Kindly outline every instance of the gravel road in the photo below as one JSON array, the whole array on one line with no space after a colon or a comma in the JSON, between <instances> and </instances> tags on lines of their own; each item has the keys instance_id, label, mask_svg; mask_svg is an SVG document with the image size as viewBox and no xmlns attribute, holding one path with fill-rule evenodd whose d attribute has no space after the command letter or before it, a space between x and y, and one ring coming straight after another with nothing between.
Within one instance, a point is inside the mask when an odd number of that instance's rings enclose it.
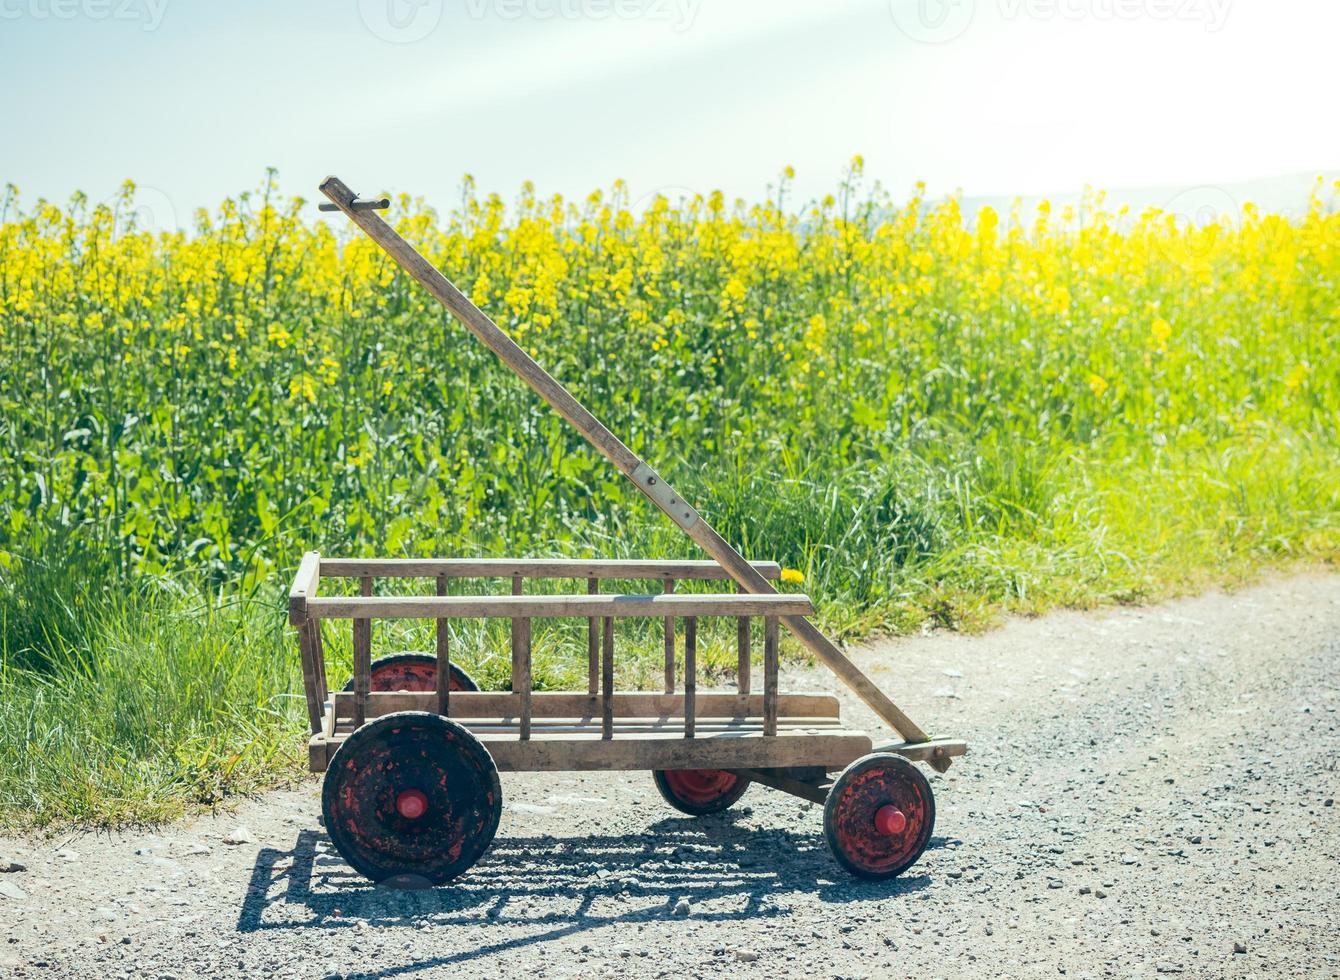
<instances>
[{"instance_id":1,"label":"gravel road","mask_svg":"<svg viewBox=\"0 0 1340 980\"><path fill-rule=\"evenodd\" d=\"M497 841L485 859L454 887L413 893L371 888L334 855L318 823L318 782L248 801L225 813L143 834L70 836L56 840L0 839L0 854L26 868L0 874L0 974L33 977L781 977L1253 977L1340 977L1340 776L1340 576L1315 573L1162 605L1013 621L985 636L935 635L884 642L854 651L856 660L921 724L970 739L971 753L933 781L939 807L936 835L920 863L901 879L880 884L854 881L838 870L823 844L820 809L755 785L728 813L694 821L662 804L647 774L504 774L505 810ZM833 689L828 674L792 670L787 688ZM848 718L874 726L864 707L844 697Z\"/></svg>"}]
</instances>

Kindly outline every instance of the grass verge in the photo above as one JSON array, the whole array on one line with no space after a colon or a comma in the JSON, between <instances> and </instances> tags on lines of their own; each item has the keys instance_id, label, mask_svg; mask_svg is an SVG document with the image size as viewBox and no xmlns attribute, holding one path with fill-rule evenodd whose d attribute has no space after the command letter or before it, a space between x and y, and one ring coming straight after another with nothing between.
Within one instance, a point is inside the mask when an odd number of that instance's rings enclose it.
<instances>
[{"instance_id":1,"label":"grass verge","mask_svg":"<svg viewBox=\"0 0 1340 980\"><path fill-rule=\"evenodd\" d=\"M715 468L712 488L701 488L710 514L754 557L799 556L824 627L846 639L931 626L978 630L1005 612L1036 614L1055 607L1143 601L1249 578L1266 568L1334 561L1340 550L1340 473L1335 454L1314 440L1273 438L1138 458L1121 465L986 448L963 465L924 457L823 478L818 462L796 467L777 483L746 469ZM303 772L305 719L296 644L283 618L279 582L244 595L210 596L168 578L143 578L128 584L99 559L66 542L12 567L0 582L0 827L19 829L164 820L293 778ZM535 674L540 689L581 689L585 682L585 623L551 623L536 631ZM506 687L508 664L505 624L455 623L454 655L487 689ZM580 550L614 556L693 554L672 530L641 516L602 540L593 535ZM661 662L659 622L621 623L618 685L629 688L656 684ZM730 681L735 659L731 624L705 624L701 656L704 683ZM428 624L378 624L374 650L432 649ZM348 634L331 626L326 636L333 683L348 675Z\"/></svg>"}]
</instances>

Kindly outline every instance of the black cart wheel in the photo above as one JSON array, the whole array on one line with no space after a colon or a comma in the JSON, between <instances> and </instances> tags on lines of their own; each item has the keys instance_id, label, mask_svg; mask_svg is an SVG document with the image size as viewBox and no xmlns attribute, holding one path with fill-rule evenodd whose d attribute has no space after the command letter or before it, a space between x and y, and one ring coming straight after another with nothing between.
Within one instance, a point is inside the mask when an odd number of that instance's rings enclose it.
<instances>
[{"instance_id":1,"label":"black cart wheel","mask_svg":"<svg viewBox=\"0 0 1340 980\"><path fill-rule=\"evenodd\" d=\"M878 880L895 877L915 863L926 848L934 827L935 809L930 783L917 767L900 756L889 754L870 754L850 764L835 781L825 802L824 823L825 837L834 856L854 876Z\"/></svg>"},{"instance_id":2,"label":"black cart wheel","mask_svg":"<svg viewBox=\"0 0 1340 980\"><path fill-rule=\"evenodd\" d=\"M322 804L326 830L339 853L356 871L377 882L401 878L406 885L425 881L438 886L468 870L490 845L500 821L502 798L497 769L485 746L460 724L427 712L399 712L375 719L353 732L334 753L323 783Z\"/></svg>"},{"instance_id":3,"label":"black cart wheel","mask_svg":"<svg viewBox=\"0 0 1340 980\"><path fill-rule=\"evenodd\" d=\"M713 769L684 769L680 770L654 770L653 775L656 787L662 796L670 805L687 814L697 816L718 812L724 810L739 800L749 786L749 780L728 771Z\"/></svg>"},{"instance_id":4,"label":"black cart wheel","mask_svg":"<svg viewBox=\"0 0 1340 980\"><path fill-rule=\"evenodd\" d=\"M436 690L437 661L435 655L420 653L407 652L387 655L376 659L371 663L370 690L376 692L430 692ZM479 687L468 674L455 663L449 663L450 691L478 691ZM343 689L347 692L354 692L354 681L351 677Z\"/></svg>"}]
</instances>

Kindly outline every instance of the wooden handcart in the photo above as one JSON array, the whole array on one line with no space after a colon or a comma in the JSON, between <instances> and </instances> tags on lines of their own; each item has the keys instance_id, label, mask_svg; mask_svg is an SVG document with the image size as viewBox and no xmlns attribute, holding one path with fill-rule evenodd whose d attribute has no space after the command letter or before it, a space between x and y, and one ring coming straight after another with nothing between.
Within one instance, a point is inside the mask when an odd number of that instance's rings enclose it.
<instances>
[{"instance_id":1,"label":"wooden handcart","mask_svg":"<svg viewBox=\"0 0 1340 980\"><path fill-rule=\"evenodd\" d=\"M631 561L416 559L330 559L313 552L304 555L290 592L290 621L298 631L311 730L310 767L325 774L322 797L325 826L336 848L354 869L376 881L445 883L473 865L490 845L501 815L500 771L650 770L665 801L692 816L725 810L754 782L824 805L824 832L837 861L858 877L893 878L915 862L930 840L934 819L933 793L916 760L942 772L967 749L963 741L929 738L806 618L814 611L808 595L777 593L778 565L743 559L701 516L375 213L389 202L360 200L336 177L323 181L324 209L344 212L582 434L714 560L708 561ZM843 727L836 697L778 691L778 642L783 625L898 733L899 741L876 747L868 734ZM533 692L531 678L532 622L546 617L587 620L588 689L575 692ZM450 656L449 622L471 618L507 619L511 629L511 684L507 692L482 692ZM665 623L665 677L660 693L614 691L615 620L647 616ZM735 691L697 691L697 624L713 616L737 621L738 656ZM372 657L372 619L434 620L435 650ZM329 619L352 622L354 675L340 691L329 688L321 624ZM374 595L378 579L431 581L431 594ZM504 595L453 594L452 582L469 579L511 583ZM660 589L642 594L606 594L600 588L605 579L656 581ZM525 586L531 581L585 580L586 591L541 594ZM736 592L677 592L676 582L733 581ZM760 620L764 651L761 691L752 684L751 657ZM333 579L357 579L359 595L323 594L322 582Z\"/></svg>"}]
</instances>

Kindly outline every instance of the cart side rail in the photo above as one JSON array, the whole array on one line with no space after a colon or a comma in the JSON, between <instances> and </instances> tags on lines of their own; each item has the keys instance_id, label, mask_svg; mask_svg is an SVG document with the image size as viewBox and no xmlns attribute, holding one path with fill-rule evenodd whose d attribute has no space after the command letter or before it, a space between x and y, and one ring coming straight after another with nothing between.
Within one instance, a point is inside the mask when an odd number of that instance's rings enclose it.
<instances>
[{"instance_id":1,"label":"cart side rail","mask_svg":"<svg viewBox=\"0 0 1340 980\"><path fill-rule=\"evenodd\" d=\"M802 594L711 594L666 592L657 594L450 596L359 596L315 597L306 601L306 615L311 619L492 618L519 619L567 617L598 618L723 616L732 617L811 615L814 608L809 596Z\"/></svg>"},{"instance_id":2,"label":"cart side rail","mask_svg":"<svg viewBox=\"0 0 1340 980\"><path fill-rule=\"evenodd\" d=\"M497 691L455 691L450 698L450 717L458 719L517 719L525 708L521 694ZM612 697L614 719L659 719L667 722L686 717L684 695L649 692L617 692ZM534 719L601 719L602 709L599 696L572 692L533 691L530 709ZM766 711L763 694L720 692L698 693L694 709L699 719L761 719ZM831 694L779 694L778 707L780 715L817 722L839 722L840 701ZM401 711L436 711L435 692L370 692L365 715L369 719ZM332 699L337 725L355 718L355 692L335 692Z\"/></svg>"},{"instance_id":3,"label":"cart side rail","mask_svg":"<svg viewBox=\"0 0 1340 980\"><path fill-rule=\"evenodd\" d=\"M513 574L509 596L446 595L446 576L436 576L436 595L374 596L372 575L361 575L357 596L312 596L303 602L299 627L306 693L313 733L331 735L341 711L347 711L359 727L376 711L372 689L371 623L373 619L431 619L436 621L436 678L450 677L449 620L467 618L504 619L511 621L511 697L506 706L518 716L518 738L528 741L534 712L531 621L536 618L585 618L589 622L587 695L573 695L567 709L599 710L601 737L612 738L617 703L622 703L614 690L614 624L617 619L635 617L661 619L665 629L665 701L682 720L683 737L693 739L697 722L697 618L720 617L737 619L738 695L732 696L731 711L760 717L764 736L776 736L778 729L779 625L783 617L812 615L813 603L807 594L674 593L675 579L666 579L659 594L600 594L596 577L589 578L587 594L523 595L523 576ZM353 624L353 692L330 697L326 689L321 627L324 620L348 620ZM759 697L750 696L751 618L764 619L763 693ZM449 705L464 695L450 695L449 684L437 683L435 691L413 703L430 702L438 714L450 715ZM676 697L676 623L683 624L683 693Z\"/></svg>"},{"instance_id":4,"label":"cart side rail","mask_svg":"<svg viewBox=\"0 0 1340 980\"><path fill-rule=\"evenodd\" d=\"M716 561L686 560L646 560L514 559L366 559L338 558L320 558L320 575L326 577L343 577L476 578L682 580L731 580L731 574ZM751 562L755 570L767 580L780 579L781 566L774 562Z\"/></svg>"}]
</instances>

